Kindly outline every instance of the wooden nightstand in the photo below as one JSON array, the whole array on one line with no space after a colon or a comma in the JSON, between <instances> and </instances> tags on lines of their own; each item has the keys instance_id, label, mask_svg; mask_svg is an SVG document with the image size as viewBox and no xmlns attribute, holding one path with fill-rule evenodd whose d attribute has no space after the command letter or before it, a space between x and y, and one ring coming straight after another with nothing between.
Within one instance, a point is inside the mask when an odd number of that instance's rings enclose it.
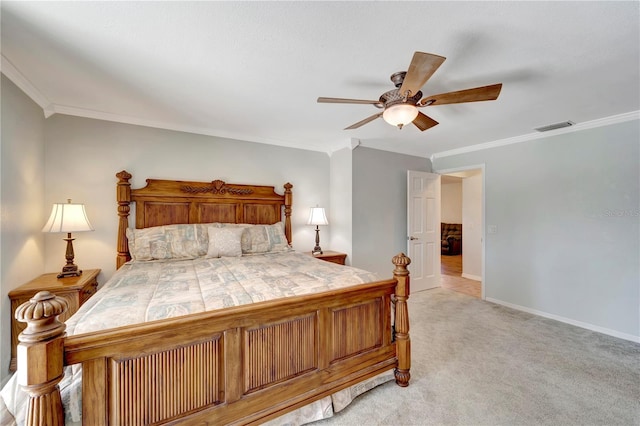
<instances>
[{"instance_id":1,"label":"wooden nightstand","mask_svg":"<svg viewBox=\"0 0 640 426\"><path fill-rule=\"evenodd\" d=\"M11 300L11 318L12 322L11 331L11 356L10 371L16 371L18 336L26 327L26 323L18 322L14 317L15 311L22 303L26 302L34 296L37 292L46 290L67 300L68 304L68 310L58 318L61 321L65 321L78 310L80 306L90 298L97 290L98 285L97 276L101 270L99 269L92 269L88 270L84 270L81 276L77 277L57 278L57 273L52 273L44 274L21 286L11 291L8 295Z\"/></svg>"},{"instance_id":2,"label":"wooden nightstand","mask_svg":"<svg viewBox=\"0 0 640 426\"><path fill-rule=\"evenodd\" d=\"M345 264L345 260L347 255L343 253L326 250L322 254L314 255L310 252L306 253L310 255L319 259L338 264L343 265Z\"/></svg>"}]
</instances>

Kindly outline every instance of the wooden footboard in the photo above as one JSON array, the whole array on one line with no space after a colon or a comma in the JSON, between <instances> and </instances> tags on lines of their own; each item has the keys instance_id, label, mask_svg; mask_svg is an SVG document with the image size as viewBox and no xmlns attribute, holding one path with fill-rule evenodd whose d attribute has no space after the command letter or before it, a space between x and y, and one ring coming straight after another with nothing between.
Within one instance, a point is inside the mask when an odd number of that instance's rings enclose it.
<instances>
[{"instance_id":1,"label":"wooden footboard","mask_svg":"<svg viewBox=\"0 0 640 426\"><path fill-rule=\"evenodd\" d=\"M19 382L30 395L27 425L62 425L64 418L58 385L63 373L63 365L83 364L83 423L90 425L127 425L188 423L217 424L247 424L264 422L387 370L395 369L396 383L407 387L410 377L410 348L407 300L409 293L408 258L401 253L392 260L396 267L392 279L324 293L276 300L119 328L90 334L64 337L64 325L56 319L66 308L65 301L45 292L40 293L17 310L17 318L29 324L20 338L18 357ZM392 301L395 306L393 328L391 322Z\"/></svg>"}]
</instances>

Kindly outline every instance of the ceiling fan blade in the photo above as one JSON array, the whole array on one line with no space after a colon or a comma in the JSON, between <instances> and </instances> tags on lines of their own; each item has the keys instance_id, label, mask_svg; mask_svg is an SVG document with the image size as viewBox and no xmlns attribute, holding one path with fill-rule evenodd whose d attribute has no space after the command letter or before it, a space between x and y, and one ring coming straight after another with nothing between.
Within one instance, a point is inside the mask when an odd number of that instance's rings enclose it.
<instances>
[{"instance_id":1,"label":"ceiling fan blade","mask_svg":"<svg viewBox=\"0 0 640 426\"><path fill-rule=\"evenodd\" d=\"M457 91L445 93L437 95L425 97L419 103L424 106L471 102L494 100L498 98L502 85L501 83L492 85Z\"/></svg>"},{"instance_id":2,"label":"ceiling fan blade","mask_svg":"<svg viewBox=\"0 0 640 426\"><path fill-rule=\"evenodd\" d=\"M365 124L366 124L382 116L383 114L384 113L380 112L362 120L344 129L345 130L349 130L358 128Z\"/></svg>"},{"instance_id":3,"label":"ceiling fan blade","mask_svg":"<svg viewBox=\"0 0 640 426\"><path fill-rule=\"evenodd\" d=\"M353 99L337 98L323 97L319 97L317 100L318 103L337 103L360 104L381 104L380 100L365 100Z\"/></svg>"},{"instance_id":4,"label":"ceiling fan blade","mask_svg":"<svg viewBox=\"0 0 640 426\"><path fill-rule=\"evenodd\" d=\"M422 131L424 131L439 124L439 123L421 112L419 112L417 117L414 119L413 124L417 127Z\"/></svg>"},{"instance_id":5,"label":"ceiling fan blade","mask_svg":"<svg viewBox=\"0 0 640 426\"><path fill-rule=\"evenodd\" d=\"M441 56L416 51L415 52L408 70L405 76L401 87L399 93L403 95L408 91L411 91L410 96L415 95L432 75L439 68L446 58Z\"/></svg>"}]
</instances>

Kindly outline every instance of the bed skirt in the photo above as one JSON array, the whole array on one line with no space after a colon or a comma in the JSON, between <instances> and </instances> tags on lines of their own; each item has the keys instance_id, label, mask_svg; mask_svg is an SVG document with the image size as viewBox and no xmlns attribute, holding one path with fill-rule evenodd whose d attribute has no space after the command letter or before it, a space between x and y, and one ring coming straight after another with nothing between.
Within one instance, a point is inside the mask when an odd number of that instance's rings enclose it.
<instances>
[{"instance_id":1,"label":"bed skirt","mask_svg":"<svg viewBox=\"0 0 640 426\"><path fill-rule=\"evenodd\" d=\"M349 405L355 398L371 389L394 379L394 372L390 370L338 392L302 407L265 423L266 426L298 426L329 418ZM17 383L17 378L15 373L1 391L0 406L0 426L24 426L24 418L26 411L27 399ZM71 369L67 366L67 374L61 383L63 402L67 403L70 399L68 393L65 396L65 381L70 382ZM65 426L82 426L82 419L74 419L66 415Z\"/></svg>"}]
</instances>

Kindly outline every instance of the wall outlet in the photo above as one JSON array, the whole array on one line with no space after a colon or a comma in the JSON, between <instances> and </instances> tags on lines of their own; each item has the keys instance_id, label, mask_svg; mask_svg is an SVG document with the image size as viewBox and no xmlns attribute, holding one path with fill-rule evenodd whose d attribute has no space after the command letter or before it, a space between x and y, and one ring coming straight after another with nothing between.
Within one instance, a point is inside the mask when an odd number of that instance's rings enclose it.
<instances>
[{"instance_id":1,"label":"wall outlet","mask_svg":"<svg viewBox=\"0 0 640 426\"><path fill-rule=\"evenodd\" d=\"M488 234L496 234L497 232L497 225L489 225L488 224L487 229Z\"/></svg>"}]
</instances>

